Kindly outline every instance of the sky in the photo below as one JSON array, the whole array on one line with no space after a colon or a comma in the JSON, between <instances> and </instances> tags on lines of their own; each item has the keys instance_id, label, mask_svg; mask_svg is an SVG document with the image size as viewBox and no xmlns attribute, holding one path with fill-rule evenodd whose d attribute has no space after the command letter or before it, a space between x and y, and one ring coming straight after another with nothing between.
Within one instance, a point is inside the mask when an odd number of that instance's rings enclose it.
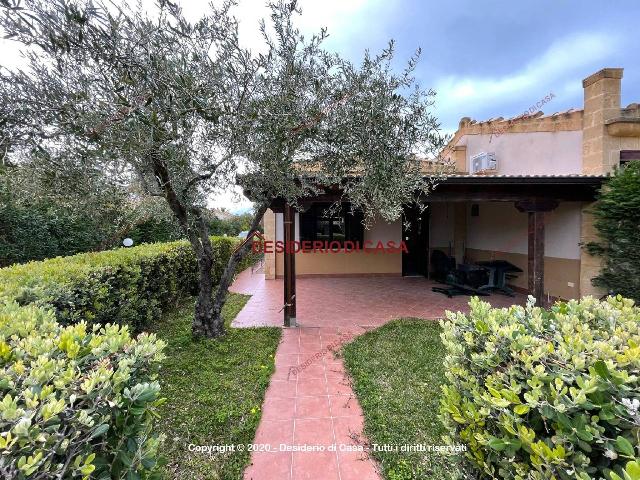
<instances>
[{"instance_id":1,"label":"sky","mask_svg":"<svg viewBox=\"0 0 640 480\"><path fill-rule=\"evenodd\" d=\"M396 63L399 70L418 47L422 48L422 56L415 75L422 86L436 90L436 103L433 111L446 133L453 133L462 117L483 120L501 116L506 118L520 114L552 92L554 97L542 109L546 115L571 108L582 108L583 100L582 80L604 67L623 67L622 105L640 101L640 0L597 1L593 0L484 0L433 1L429 0L299 0L303 12L297 24L304 33L311 34L326 26L330 35L325 47L357 62L367 48L374 53L385 47L391 38L397 43ZM261 47L257 21L268 14L263 0L240 0L235 13L240 22L241 42L258 52ZM235 211L245 209L250 205L229 193L211 201ZM181 0L186 16L195 19L207 8L208 1ZM2 65L18 61L15 48L5 41L0 43Z\"/></svg>"}]
</instances>

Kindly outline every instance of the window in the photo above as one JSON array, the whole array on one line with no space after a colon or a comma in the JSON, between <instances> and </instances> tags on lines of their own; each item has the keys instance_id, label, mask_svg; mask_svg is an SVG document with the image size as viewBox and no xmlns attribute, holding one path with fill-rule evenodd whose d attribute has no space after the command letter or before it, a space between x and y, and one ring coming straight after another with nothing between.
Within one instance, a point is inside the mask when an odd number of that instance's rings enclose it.
<instances>
[{"instance_id":1,"label":"window","mask_svg":"<svg viewBox=\"0 0 640 480\"><path fill-rule=\"evenodd\" d=\"M327 211L331 204L314 204L306 211L300 213L300 241L308 241L339 242L341 246L346 241L359 242L363 242L363 235L362 214L358 212L351 213L349 204L343 204L339 211L331 213Z\"/></svg>"},{"instance_id":2,"label":"window","mask_svg":"<svg viewBox=\"0 0 640 480\"><path fill-rule=\"evenodd\" d=\"M636 160L640 160L640 150L624 150L620 151L620 166L622 167L631 161Z\"/></svg>"}]
</instances>

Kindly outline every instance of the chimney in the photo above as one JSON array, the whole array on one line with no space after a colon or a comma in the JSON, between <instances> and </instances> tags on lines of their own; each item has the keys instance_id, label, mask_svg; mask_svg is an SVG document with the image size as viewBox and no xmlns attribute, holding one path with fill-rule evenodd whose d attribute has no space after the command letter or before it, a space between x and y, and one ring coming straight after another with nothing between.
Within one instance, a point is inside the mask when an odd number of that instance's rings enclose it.
<instances>
[{"instance_id":1,"label":"chimney","mask_svg":"<svg viewBox=\"0 0 640 480\"><path fill-rule=\"evenodd\" d=\"M605 122L620 115L622 68L605 68L591 75L583 80L584 98L583 133L583 160L582 173L587 174L602 174L610 172L617 163L617 158L612 158L613 148L612 141L607 132Z\"/></svg>"}]
</instances>

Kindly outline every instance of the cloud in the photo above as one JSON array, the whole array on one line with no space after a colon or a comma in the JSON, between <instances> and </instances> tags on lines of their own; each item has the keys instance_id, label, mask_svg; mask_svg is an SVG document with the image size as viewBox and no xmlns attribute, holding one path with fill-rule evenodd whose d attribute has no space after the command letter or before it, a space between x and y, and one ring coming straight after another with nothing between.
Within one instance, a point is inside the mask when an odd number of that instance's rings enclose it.
<instances>
[{"instance_id":1,"label":"cloud","mask_svg":"<svg viewBox=\"0 0 640 480\"><path fill-rule=\"evenodd\" d=\"M237 186L231 186L224 191L218 193L210 196L207 200L207 206L211 208L218 208L223 207L228 209L232 212L239 212L241 213L250 210L253 204L243 193L241 188Z\"/></svg>"},{"instance_id":2,"label":"cloud","mask_svg":"<svg viewBox=\"0 0 640 480\"><path fill-rule=\"evenodd\" d=\"M614 34L591 32L571 35L553 43L550 47L523 67L503 76L489 77L467 77L452 75L442 77L435 82L437 97L438 114L446 123L458 120L474 111L483 110L495 111L494 116L516 114L527 109L530 105L551 92L575 95L582 87L575 79L575 74L584 74L584 69L597 64L613 54L621 46L622 38ZM510 111L499 111L507 106Z\"/></svg>"},{"instance_id":3,"label":"cloud","mask_svg":"<svg viewBox=\"0 0 640 480\"><path fill-rule=\"evenodd\" d=\"M295 16L295 23L302 33L309 36L319 32L321 28L326 27L330 35L343 31L352 31L356 26L363 10L377 4L381 0L299 0L298 5L302 10L302 15ZM255 52L264 52L264 43L259 32L258 26L261 19L265 19L268 26L270 12L264 0L241 0L233 11L239 21L239 33L241 44Z\"/></svg>"},{"instance_id":4,"label":"cloud","mask_svg":"<svg viewBox=\"0 0 640 480\"><path fill-rule=\"evenodd\" d=\"M628 1L623 9L605 10L596 8L596 2L587 2L590 8L575 10L571 6L549 0L528 4L496 1L491 8L482 2L464 1L451 5L425 0L298 0L304 14L296 19L300 29L307 37L326 26L330 35L326 46L357 62L365 48L378 49L384 46L389 36L398 39L398 61L407 57L417 45L425 46L425 57L418 67L418 76L425 86L432 86L437 92L435 112L448 132L456 129L460 117L469 116L479 119L517 115L552 91L556 96L545 113L581 106L582 79L603 67L625 67L626 84L622 94L629 95L629 101L637 101L639 71L633 60L640 36L633 19L637 16L637 3ZM240 0L235 12L238 19L241 43L255 52L263 51L264 45L258 30L259 19L270 17L265 0ZM208 8L208 0L179 0L189 20L197 20ZM2 66L20 62L14 42L0 41ZM534 28L529 20L552 11L544 25ZM233 208L233 194L227 193L218 198L222 205ZM152 9L156 0L141 0L145 8ZM592 27L591 31L583 31L584 25ZM480 35L489 30L493 35ZM476 29L479 21L483 30Z\"/></svg>"}]
</instances>

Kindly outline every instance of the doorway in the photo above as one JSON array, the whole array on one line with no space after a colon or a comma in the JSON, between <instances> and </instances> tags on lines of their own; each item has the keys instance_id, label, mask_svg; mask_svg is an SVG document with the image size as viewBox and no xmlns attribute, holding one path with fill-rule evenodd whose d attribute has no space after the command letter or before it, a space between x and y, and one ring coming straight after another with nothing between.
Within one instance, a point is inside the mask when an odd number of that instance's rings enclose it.
<instances>
[{"instance_id":1,"label":"doorway","mask_svg":"<svg viewBox=\"0 0 640 480\"><path fill-rule=\"evenodd\" d=\"M428 208L422 211L415 205L404 206L402 222L402 238L406 246L406 250L402 254L402 276L427 276L428 272L428 264L429 258L428 254L429 236L429 216L430 212Z\"/></svg>"}]
</instances>

